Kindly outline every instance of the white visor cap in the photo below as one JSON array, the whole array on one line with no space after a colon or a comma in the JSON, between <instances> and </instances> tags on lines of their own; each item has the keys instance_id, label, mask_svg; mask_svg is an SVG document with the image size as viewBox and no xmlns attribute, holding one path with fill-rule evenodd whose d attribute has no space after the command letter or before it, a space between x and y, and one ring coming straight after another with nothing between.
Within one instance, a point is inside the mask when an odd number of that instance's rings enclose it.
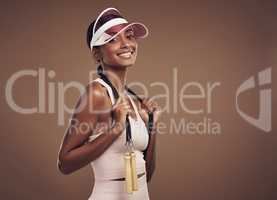
<instances>
[{"instance_id":1,"label":"white visor cap","mask_svg":"<svg viewBox=\"0 0 277 200\"><path fill-rule=\"evenodd\" d=\"M148 33L148 28L143 24L138 22L134 22L130 23L127 20L120 16L120 14L118 10L114 8L107 8L100 13L95 21L92 32L92 37L90 43L90 49L92 50L94 46L99 46L103 45L107 43L129 27L133 27L132 28L134 32L134 36L137 38L143 38L147 37ZM111 35L105 32L112 27L121 24L127 24L115 34ZM96 30L97 23L99 23L99 18L107 16L113 14L117 17L108 18L110 19L103 24Z\"/></svg>"}]
</instances>

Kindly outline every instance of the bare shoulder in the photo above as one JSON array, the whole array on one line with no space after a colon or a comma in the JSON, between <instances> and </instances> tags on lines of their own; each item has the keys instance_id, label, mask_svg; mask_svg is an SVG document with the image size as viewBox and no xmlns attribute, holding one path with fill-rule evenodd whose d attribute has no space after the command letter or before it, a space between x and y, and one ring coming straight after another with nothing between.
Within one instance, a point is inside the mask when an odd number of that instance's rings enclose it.
<instances>
[{"instance_id":1,"label":"bare shoulder","mask_svg":"<svg viewBox=\"0 0 277 200\"><path fill-rule=\"evenodd\" d=\"M99 83L95 81L87 85L86 90L87 95L94 105L101 105L101 103L103 103L106 97L106 89Z\"/></svg>"},{"instance_id":2,"label":"bare shoulder","mask_svg":"<svg viewBox=\"0 0 277 200\"><path fill-rule=\"evenodd\" d=\"M80 111L84 110L85 112L89 109L101 109L105 107L106 95L106 91L100 83L94 81L90 83L86 86L85 91L79 98L76 107L76 111Z\"/></svg>"}]
</instances>

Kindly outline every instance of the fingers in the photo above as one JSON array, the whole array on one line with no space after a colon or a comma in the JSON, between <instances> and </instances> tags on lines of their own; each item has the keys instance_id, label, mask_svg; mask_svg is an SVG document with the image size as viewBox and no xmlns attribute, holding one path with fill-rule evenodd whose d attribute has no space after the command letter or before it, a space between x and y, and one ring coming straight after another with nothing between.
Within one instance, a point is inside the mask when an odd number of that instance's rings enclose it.
<instances>
[{"instance_id":1,"label":"fingers","mask_svg":"<svg viewBox=\"0 0 277 200\"><path fill-rule=\"evenodd\" d=\"M146 99L143 99L143 103L145 107L147 110L147 111L152 112L154 112L160 110L160 108L157 103L157 102L154 101L148 98L144 98Z\"/></svg>"},{"instance_id":2,"label":"fingers","mask_svg":"<svg viewBox=\"0 0 277 200\"><path fill-rule=\"evenodd\" d=\"M129 104L125 102L121 102L123 103L119 103L119 104L115 106L115 109L119 109L125 111L126 113L130 113L131 112L131 108Z\"/></svg>"},{"instance_id":3,"label":"fingers","mask_svg":"<svg viewBox=\"0 0 277 200\"><path fill-rule=\"evenodd\" d=\"M125 97L121 96L120 96L116 103L113 107L113 111L117 112L117 111L123 114L124 115L131 113L131 109L130 105Z\"/></svg>"},{"instance_id":4,"label":"fingers","mask_svg":"<svg viewBox=\"0 0 277 200\"><path fill-rule=\"evenodd\" d=\"M147 111L153 113L153 124L156 124L158 121L160 117L162 112L161 113L161 109L158 104L158 103L148 98L149 99L144 99L143 102L145 106L147 109ZM149 120L149 116L147 119Z\"/></svg>"},{"instance_id":5,"label":"fingers","mask_svg":"<svg viewBox=\"0 0 277 200\"><path fill-rule=\"evenodd\" d=\"M125 97L121 96L119 96L118 100L116 102L113 106L115 108L121 106L119 107L124 107L129 104L127 103L129 102L127 102Z\"/></svg>"}]
</instances>

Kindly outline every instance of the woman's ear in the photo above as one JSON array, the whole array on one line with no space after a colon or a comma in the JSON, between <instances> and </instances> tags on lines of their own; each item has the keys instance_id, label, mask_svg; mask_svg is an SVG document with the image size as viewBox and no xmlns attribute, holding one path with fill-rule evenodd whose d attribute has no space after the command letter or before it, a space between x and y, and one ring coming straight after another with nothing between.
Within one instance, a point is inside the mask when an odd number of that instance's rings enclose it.
<instances>
[{"instance_id":1,"label":"woman's ear","mask_svg":"<svg viewBox=\"0 0 277 200\"><path fill-rule=\"evenodd\" d=\"M94 47L92 51L92 54L94 58L97 63L100 63L101 59L101 53L99 48L98 47Z\"/></svg>"}]
</instances>

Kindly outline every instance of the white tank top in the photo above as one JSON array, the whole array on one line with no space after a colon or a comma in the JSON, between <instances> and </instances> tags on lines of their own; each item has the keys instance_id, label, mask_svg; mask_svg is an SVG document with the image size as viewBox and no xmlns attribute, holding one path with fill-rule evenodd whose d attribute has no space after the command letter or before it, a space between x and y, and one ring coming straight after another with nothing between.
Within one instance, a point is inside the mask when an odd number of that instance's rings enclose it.
<instances>
[{"instance_id":1,"label":"white tank top","mask_svg":"<svg viewBox=\"0 0 277 200\"><path fill-rule=\"evenodd\" d=\"M94 171L94 175L96 180L106 180L125 177L125 171L124 160L123 158L124 154L127 150L125 145L126 141L126 129L111 145L107 150L91 163L91 165ZM131 97L127 94L130 100L136 115L136 120L129 116L130 123L132 134L132 138L134 145L134 151L136 155L136 160L137 172L138 174L146 172L145 165L145 161L143 157L143 150L145 150L148 144L149 137L147 128L139 113L136 105L133 101ZM109 97L110 97L112 105L116 104L115 103L115 99L111 88L106 82L99 78L93 80L103 85L107 89ZM94 135L90 136L89 141L93 140L101 134L97 134L99 135Z\"/></svg>"}]
</instances>

